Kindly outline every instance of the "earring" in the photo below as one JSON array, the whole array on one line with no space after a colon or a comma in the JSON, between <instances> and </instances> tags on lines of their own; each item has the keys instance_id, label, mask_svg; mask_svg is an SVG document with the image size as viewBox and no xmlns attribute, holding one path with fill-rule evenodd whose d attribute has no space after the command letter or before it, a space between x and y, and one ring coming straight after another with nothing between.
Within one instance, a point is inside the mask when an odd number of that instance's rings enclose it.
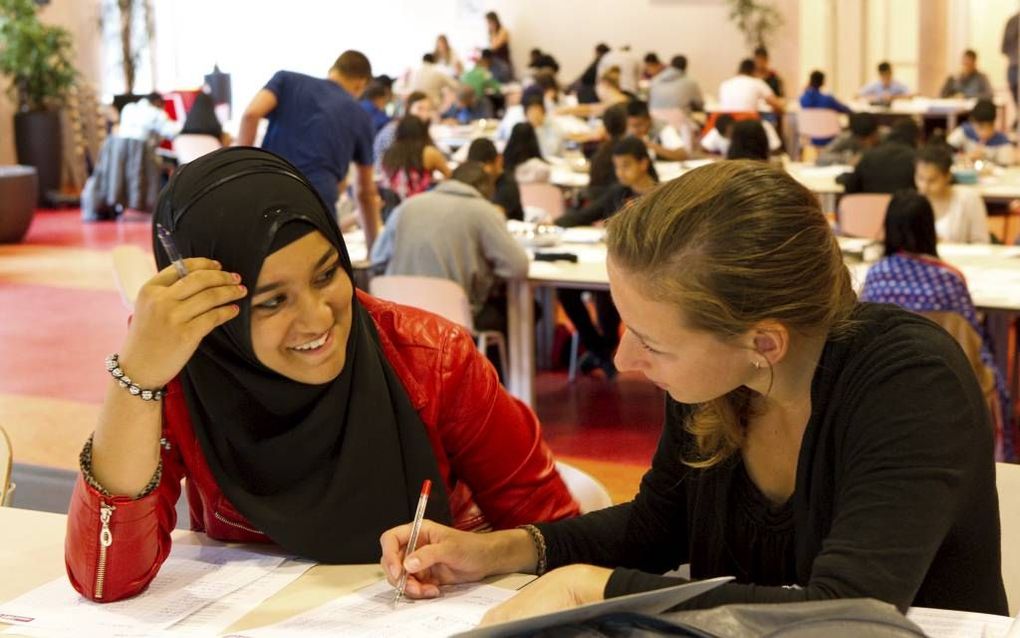
<instances>
[{"instance_id":1,"label":"earring","mask_svg":"<svg viewBox=\"0 0 1020 638\"><path fill-rule=\"evenodd\" d=\"M751 362L756 371L760 370L761 366L760 362L757 360L755 360Z\"/></svg>"}]
</instances>

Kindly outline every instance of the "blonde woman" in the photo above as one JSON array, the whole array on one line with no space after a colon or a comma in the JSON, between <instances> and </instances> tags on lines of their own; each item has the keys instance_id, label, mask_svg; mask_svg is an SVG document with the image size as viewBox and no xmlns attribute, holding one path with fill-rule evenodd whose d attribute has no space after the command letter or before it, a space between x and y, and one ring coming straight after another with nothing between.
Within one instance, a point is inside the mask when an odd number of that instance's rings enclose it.
<instances>
[{"instance_id":1,"label":"blonde woman","mask_svg":"<svg viewBox=\"0 0 1020 638\"><path fill-rule=\"evenodd\" d=\"M935 324L897 307L858 303L837 244L813 194L783 172L759 161L725 161L696 169L640 198L608 221L608 272L613 299L627 328L614 361L620 370L639 370L668 394L663 432L657 452L634 500L569 521L486 534L462 533L437 524L424 525L414 554L402 554L410 532L405 524L382 535L383 569L394 583L403 565L412 575L406 589L411 597L437 597L439 585L508 572L548 573L487 615L485 622L502 621L678 583L662 574L688 562L694 579L731 575L736 580L690 601L687 607L872 597L906 608L912 605L1004 614L1007 608L1000 570L1000 540L991 425L980 389L959 346Z\"/></svg>"}]
</instances>

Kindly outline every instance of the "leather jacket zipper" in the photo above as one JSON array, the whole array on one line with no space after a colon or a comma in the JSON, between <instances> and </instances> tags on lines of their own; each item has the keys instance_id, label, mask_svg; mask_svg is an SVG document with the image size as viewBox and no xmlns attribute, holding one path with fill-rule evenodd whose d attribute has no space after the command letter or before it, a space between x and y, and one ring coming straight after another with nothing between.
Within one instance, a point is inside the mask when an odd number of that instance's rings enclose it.
<instances>
[{"instance_id":1,"label":"leather jacket zipper","mask_svg":"<svg viewBox=\"0 0 1020 638\"><path fill-rule=\"evenodd\" d=\"M262 535L266 535L259 530L250 527L228 519L219 512L218 511L214 513L214 517L221 522L233 527L252 533Z\"/></svg>"},{"instance_id":2,"label":"leather jacket zipper","mask_svg":"<svg viewBox=\"0 0 1020 638\"><path fill-rule=\"evenodd\" d=\"M110 522L113 512L116 508L114 505L106 503L100 503L100 514L101 528L99 538L99 552L94 591L94 599L103 599L105 575L107 570L107 553L108 547L112 545L113 540L112 533L110 529Z\"/></svg>"}]
</instances>

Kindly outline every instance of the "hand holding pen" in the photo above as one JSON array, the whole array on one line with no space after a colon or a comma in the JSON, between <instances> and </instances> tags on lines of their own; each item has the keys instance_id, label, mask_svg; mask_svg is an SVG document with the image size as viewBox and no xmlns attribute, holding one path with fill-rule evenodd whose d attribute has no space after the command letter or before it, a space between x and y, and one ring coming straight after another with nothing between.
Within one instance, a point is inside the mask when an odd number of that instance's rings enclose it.
<instances>
[{"instance_id":1,"label":"hand holding pen","mask_svg":"<svg viewBox=\"0 0 1020 638\"><path fill-rule=\"evenodd\" d=\"M240 310L238 302L248 294L238 274L224 271L220 262L205 258L182 259L169 232L157 224L156 233L172 263L141 286L135 300L127 338L119 352L120 365L140 387L155 388L164 386L177 375L191 357L204 337L217 327L236 317Z\"/></svg>"},{"instance_id":2,"label":"hand holding pen","mask_svg":"<svg viewBox=\"0 0 1020 638\"><path fill-rule=\"evenodd\" d=\"M426 479L423 483L412 525L406 553L409 555L415 551L424 516L431 487L431 481ZM394 605L398 604L404 594L404 590L407 582L408 573L403 569L396 588L396 592L393 603Z\"/></svg>"}]
</instances>

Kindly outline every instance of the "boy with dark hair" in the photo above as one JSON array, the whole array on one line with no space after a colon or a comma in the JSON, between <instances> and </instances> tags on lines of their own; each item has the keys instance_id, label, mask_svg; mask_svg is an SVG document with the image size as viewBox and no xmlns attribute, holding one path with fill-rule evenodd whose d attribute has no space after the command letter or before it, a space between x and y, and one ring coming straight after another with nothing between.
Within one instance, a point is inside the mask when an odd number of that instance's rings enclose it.
<instances>
[{"instance_id":1,"label":"boy with dark hair","mask_svg":"<svg viewBox=\"0 0 1020 638\"><path fill-rule=\"evenodd\" d=\"M467 157L468 162L479 162L494 180L495 191L491 198L492 203L501 208L508 219L520 220L524 219L523 207L521 203L519 188L513 178L505 173L503 163L503 158L492 141L484 137L475 139L469 147Z\"/></svg>"},{"instance_id":2,"label":"boy with dark hair","mask_svg":"<svg viewBox=\"0 0 1020 638\"><path fill-rule=\"evenodd\" d=\"M851 113L851 109L845 105L832 95L821 91L825 81L825 76L823 72L816 70L811 72L808 85L800 98L800 107L805 108L827 109L846 114ZM824 146L833 140L833 136L824 138L811 138L811 144L815 146Z\"/></svg>"},{"instance_id":3,"label":"boy with dark hair","mask_svg":"<svg viewBox=\"0 0 1020 638\"><path fill-rule=\"evenodd\" d=\"M947 78L940 92L940 96L944 98L956 97L990 99L993 97L993 89L987 76L976 68L977 53L973 50L969 49L962 54L960 72L956 75L952 75Z\"/></svg>"},{"instance_id":4,"label":"boy with dark hair","mask_svg":"<svg viewBox=\"0 0 1020 638\"><path fill-rule=\"evenodd\" d=\"M859 91L857 96L875 102L889 102L894 99L911 97L911 93L908 87L902 83L894 80L892 67L888 61L882 61L877 68L879 80L865 85Z\"/></svg>"},{"instance_id":5,"label":"boy with dark hair","mask_svg":"<svg viewBox=\"0 0 1020 638\"><path fill-rule=\"evenodd\" d=\"M689 155L679 132L673 127L665 123L653 120L646 102L634 99L627 104L627 133L643 141L654 159L672 161L686 160Z\"/></svg>"},{"instance_id":6,"label":"boy with dark hair","mask_svg":"<svg viewBox=\"0 0 1020 638\"><path fill-rule=\"evenodd\" d=\"M816 161L817 166L842 165L855 165L864 151L877 145L879 141L878 121L873 113L865 113L850 114L849 128L830 142L820 153Z\"/></svg>"},{"instance_id":7,"label":"boy with dark hair","mask_svg":"<svg viewBox=\"0 0 1020 638\"><path fill-rule=\"evenodd\" d=\"M310 181L330 211L334 213L341 185L346 183L347 173L352 162L357 166L356 192L361 222L368 245L372 245L380 226L380 216L373 164L373 131L371 119L357 102L372 79L371 65L367 57L358 51L348 50L339 56L324 79L288 71L278 71L254 97L242 116L237 141L239 145L253 145L260 120L265 116L270 122L261 146L291 161Z\"/></svg>"},{"instance_id":8,"label":"boy with dark hair","mask_svg":"<svg viewBox=\"0 0 1020 638\"><path fill-rule=\"evenodd\" d=\"M1006 135L996 129L997 109L990 99L979 99L969 115L968 120L952 131L946 141L954 149L965 154L968 159L990 161L1003 166L1014 164L1015 159L1014 148Z\"/></svg>"},{"instance_id":9,"label":"boy with dark hair","mask_svg":"<svg viewBox=\"0 0 1020 638\"><path fill-rule=\"evenodd\" d=\"M391 88L384 83L374 79L365 90L360 103L362 107L370 116L373 128L373 135L377 134L391 119L386 110L391 101L393 96Z\"/></svg>"}]
</instances>

